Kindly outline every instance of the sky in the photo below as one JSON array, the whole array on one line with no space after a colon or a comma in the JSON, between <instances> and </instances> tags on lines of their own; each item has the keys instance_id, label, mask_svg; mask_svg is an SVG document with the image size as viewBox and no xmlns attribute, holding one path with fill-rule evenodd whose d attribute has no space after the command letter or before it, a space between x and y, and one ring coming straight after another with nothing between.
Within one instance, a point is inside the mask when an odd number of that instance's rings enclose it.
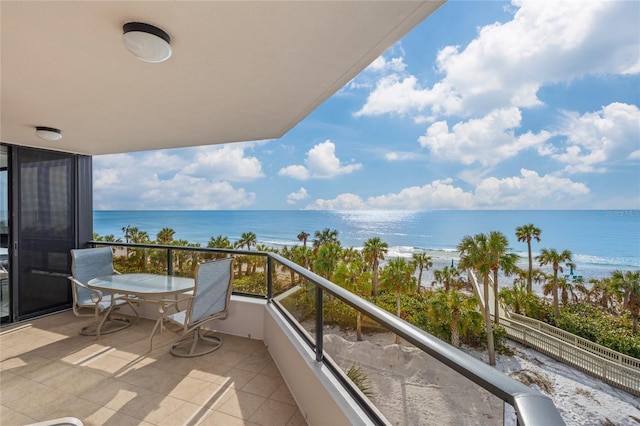
<instances>
[{"instance_id":1,"label":"sky","mask_svg":"<svg viewBox=\"0 0 640 426\"><path fill-rule=\"evenodd\" d=\"M238 210L318 209L322 210L557 209L639 210L640 204L640 1L607 1L551 2L535 0L493 1L448 1L382 55L280 139L100 156L93 157L95 210Z\"/></svg>"}]
</instances>

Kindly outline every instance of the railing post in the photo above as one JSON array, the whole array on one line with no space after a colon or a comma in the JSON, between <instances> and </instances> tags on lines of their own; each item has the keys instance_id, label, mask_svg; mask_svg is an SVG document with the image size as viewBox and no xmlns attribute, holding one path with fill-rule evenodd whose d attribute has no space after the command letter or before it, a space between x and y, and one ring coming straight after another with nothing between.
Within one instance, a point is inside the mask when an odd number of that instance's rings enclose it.
<instances>
[{"instance_id":1,"label":"railing post","mask_svg":"<svg viewBox=\"0 0 640 426\"><path fill-rule=\"evenodd\" d=\"M272 269L273 265L272 260L270 256L267 256L266 272L266 276L267 282L266 280L267 288L267 301L269 304L272 300L273 294L273 288Z\"/></svg>"},{"instance_id":2,"label":"railing post","mask_svg":"<svg viewBox=\"0 0 640 426\"><path fill-rule=\"evenodd\" d=\"M171 248L170 247L167 251L167 275L173 275L173 249Z\"/></svg>"},{"instance_id":3,"label":"railing post","mask_svg":"<svg viewBox=\"0 0 640 426\"><path fill-rule=\"evenodd\" d=\"M315 348L316 352L316 361L321 362L323 358L323 292L321 286L316 284L316 334L315 332L316 346Z\"/></svg>"}]
</instances>

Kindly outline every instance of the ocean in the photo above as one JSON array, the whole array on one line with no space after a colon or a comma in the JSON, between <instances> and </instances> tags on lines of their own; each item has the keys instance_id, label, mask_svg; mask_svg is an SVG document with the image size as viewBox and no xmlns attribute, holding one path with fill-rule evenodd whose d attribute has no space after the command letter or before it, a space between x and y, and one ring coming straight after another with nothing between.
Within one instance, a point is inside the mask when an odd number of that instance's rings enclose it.
<instances>
[{"instance_id":1,"label":"ocean","mask_svg":"<svg viewBox=\"0 0 640 426\"><path fill-rule=\"evenodd\" d=\"M147 232L153 241L161 228L168 227L175 231L174 238L206 246L211 237L222 235L234 243L244 231L256 233L258 243L277 248L301 243L296 237L302 230L310 234L308 245L312 242L314 232L326 228L339 230L338 237L344 247L362 248L367 238L378 237L390 246L386 259L400 256L409 258L414 251L425 251L433 258L435 270L458 259L456 247L464 236L482 232L501 231L509 240L512 251L522 256L522 266L526 267L527 248L525 243L518 242L515 236L515 228L530 223L541 229L540 242L532 242L532 251L536 254L543 248L571 251L577 267L574 272L586 279L607 277L613 269L635 270L640 268L640 210L562 210L544 211L540 210L504 211L471 210L397 211L313 211L291 210L271 211L255 210L211 211L99 211L94 211L94 232L102 236L111 234L124 239L123 227L130 226Z\"/></svg>"}]
</instances>

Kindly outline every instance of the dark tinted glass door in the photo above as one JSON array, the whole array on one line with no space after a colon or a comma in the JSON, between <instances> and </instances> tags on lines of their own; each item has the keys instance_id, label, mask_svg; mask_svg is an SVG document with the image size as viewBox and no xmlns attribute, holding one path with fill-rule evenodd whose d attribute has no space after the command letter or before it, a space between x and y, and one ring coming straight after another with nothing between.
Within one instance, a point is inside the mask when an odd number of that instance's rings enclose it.
<instances>
[{"instance_id":1,"label":"dark tinted glass door","mask_svg":"<svg viewBox=\"0 0 640 426\"><path fill-rule=\"evenodd\" d=\"M62 306L69 305L71 300L70 287L67 277L70 271L69 254L74 242L74 164L73 157L68 154L33 150L21 149L17 158L19 178L18 191L18 234L16 239L19 265L18 290L18 317L23 318L55 310Z\"/></svg>"},{"instance_id":2,"label":"dark tinted glass door","mask_svg":"<svg viewBox=\"0 0 640 426\"><path fill-rule=\"evenodd\" d=\"M10 227L9 220L8 192L9 184L9 174L8 167L9 163L8 150L7 146L2 145L0 148L0 322L7 322L10 317L11 300L10 285L10 277L9 272L10 268L9 261L9 231Z\"/></svg>"}]
</instances>

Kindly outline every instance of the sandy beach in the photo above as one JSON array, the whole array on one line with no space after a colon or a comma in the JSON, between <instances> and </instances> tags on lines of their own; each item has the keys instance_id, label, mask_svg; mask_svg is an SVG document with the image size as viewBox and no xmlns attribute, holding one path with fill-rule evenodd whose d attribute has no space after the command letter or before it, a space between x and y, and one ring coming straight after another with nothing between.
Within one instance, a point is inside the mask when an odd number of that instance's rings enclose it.
<instances>
[{"instance_id":1,"label":"sandy beach","mask_svg":"<svg viewBox=\"0 0 640 426\"><path fill-rule=\"evenodd\" d=\"M364 336L365 341L356 343L354 333L349 334L329 326L325 331L324 348L344 370L356 364L367 374L374 394L371 399L392 423L398 425L415 425L428 423L442 425L491 425L502 424L503 415L507 417L507 424L515 423L515 417L509 405L503 414L503 402L426 354L408 344L395 345L393 333L383 333ZM514 342L508 342L514 352L514 356L498 355L496 369L540 391L551 398L568 426L599 425L640 425L640 400L627 392L615 388L533 350ZM487 363L487 354L463 346L463 351Z\"/></svg>"}]
</instances>

